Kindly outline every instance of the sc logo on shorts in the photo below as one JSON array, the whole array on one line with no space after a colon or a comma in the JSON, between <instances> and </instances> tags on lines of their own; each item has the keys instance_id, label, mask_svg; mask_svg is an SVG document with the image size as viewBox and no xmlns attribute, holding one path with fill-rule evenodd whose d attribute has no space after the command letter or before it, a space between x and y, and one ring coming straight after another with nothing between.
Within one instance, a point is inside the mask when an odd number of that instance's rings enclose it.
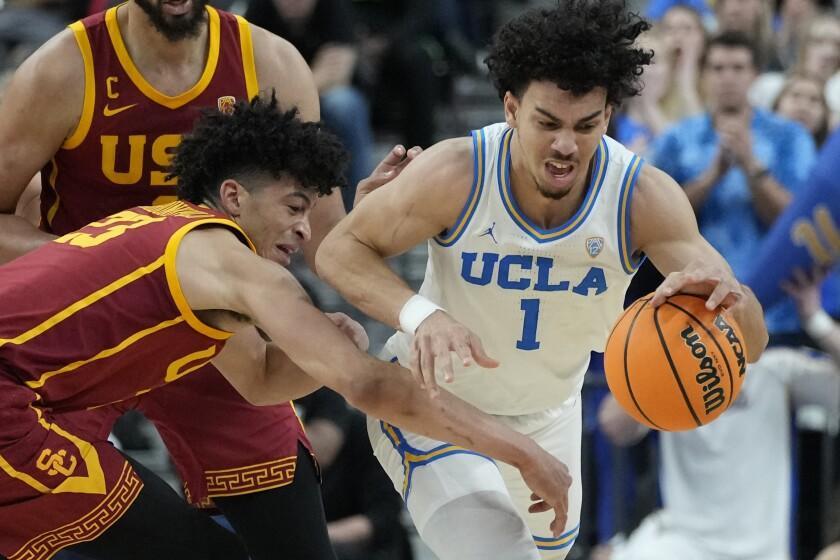
<instances>
[{"instance_id":1,"label":"sc logo on shorts","mask_svg":"<svg viewBox=\"0 0 840 560\"><path fill-rule=\"evenodd\" d=\"M67 451L63 449L55 453L50 449L47 448L42 451L35 464L39 470L46 471L51 477L59 473L66 477L71 476L75 470L77 465L77 459L72 455L70 455L68 463L65 467L65 460L67 456Z\"/></svg>"}]
</instances>

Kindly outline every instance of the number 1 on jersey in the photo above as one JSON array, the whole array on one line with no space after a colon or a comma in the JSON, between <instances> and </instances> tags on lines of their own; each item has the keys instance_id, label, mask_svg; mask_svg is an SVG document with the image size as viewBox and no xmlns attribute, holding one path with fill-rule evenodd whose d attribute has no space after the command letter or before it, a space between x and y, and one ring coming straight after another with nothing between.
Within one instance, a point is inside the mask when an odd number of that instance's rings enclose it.
<instances>
[{"instance_id":1,"label":"number 1 on jersey","mask_svg":"<svg viewBox=\"0 0 840 560\"><path fill-rule=\"evenodd\" d=\"M520 307L524 314L522 335L516 344L516 348L522 350L535 350L540 348L540 342L536 339L539 316L540 299L522 299Z\"/></svg>"}]
</instances>

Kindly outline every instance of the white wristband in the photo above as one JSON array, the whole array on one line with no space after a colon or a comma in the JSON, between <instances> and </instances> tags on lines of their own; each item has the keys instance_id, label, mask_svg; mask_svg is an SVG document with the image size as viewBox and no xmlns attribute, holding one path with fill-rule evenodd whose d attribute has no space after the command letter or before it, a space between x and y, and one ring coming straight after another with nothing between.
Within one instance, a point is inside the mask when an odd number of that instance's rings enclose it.
<instances>
[{"instance_id":1,"label":"white wristband","mask_svg":"<svg viewBox=\"0 0 840 560\"><path fill-rule=\"evenodd\" d=\"M803 328L808 335L815 339L819 339L823 338L832 332L835 327L833 319L828 314L825 310L821 309L803 322Z\"/></svg>"},{"instance_id":2,"label":"white wristband","mask_svg":"<svg viewBox=\"0 0 840 560\"><path fill-rule=\"evenodd\" d=\"M405 303L399 314L400 329L404 332L413 335L422 322L430 315L438 310L442 310L442 308L422 296L415 294Z\"/></svg>"}]
</instances>

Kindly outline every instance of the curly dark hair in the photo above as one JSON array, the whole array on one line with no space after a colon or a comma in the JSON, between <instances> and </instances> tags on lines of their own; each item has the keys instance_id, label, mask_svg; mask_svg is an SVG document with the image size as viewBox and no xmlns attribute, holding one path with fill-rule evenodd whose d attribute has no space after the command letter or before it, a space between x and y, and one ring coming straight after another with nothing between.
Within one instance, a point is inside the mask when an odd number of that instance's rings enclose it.
<instances>
[{"instance_id":1,"label":"curly dark hair","mask_svg":"<svg viewBox=\"0 0 840 560\"><path fill-rule=\"evenodd\" d=\"M624 98L640 94L642 87L639 77L652 58L654 52L635 47L636 37L650 28L650 24L634 13L628 13L623 0L559 0L555 8L530 9L506 24L496 34L485 62L501 99L508 90L520 98L532 81L549 81L576 95L583 95L598 87L606 88L608 104L618 105Z\"/></svg>"},{"instance_id":2,"label":"curly dark hair","mask_svg":"<svg viewBox=\"0 0 840 560\"><path fill-rule=\"evenodd\" d=\"M243 100L236 103L230 114L214 110L205 112L198 121L192 133L184 137L177 149L171 164L169 177L178 178L177 197L193 203L218 202L218 187L225 179L241 179L259 187L261 178L292 178L304 188L316 191L319 196L329 194L333 188L345 185L344 169L348 159L347 152L337 137L323 129L320 123L301 121L296 109L285 111L279 109L273 90L269 98L256 97L250 101Z\"/></svg>"}]
</instances>

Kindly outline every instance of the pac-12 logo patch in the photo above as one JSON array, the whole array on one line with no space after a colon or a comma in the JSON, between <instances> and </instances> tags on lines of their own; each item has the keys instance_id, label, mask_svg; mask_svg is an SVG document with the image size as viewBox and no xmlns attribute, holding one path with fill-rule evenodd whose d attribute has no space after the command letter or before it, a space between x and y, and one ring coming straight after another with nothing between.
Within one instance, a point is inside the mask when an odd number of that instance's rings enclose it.
<instances>
[{"instance_id":1,"label":"pac-12 logo patch","mask_svg":"<svg viewBox=\"0 0 840 560\"><path fill-rule=\"evenodd\" d=\"M597 257L603 249L604 245L604 237L591 237L586 239L585 244L586 250L589 256L593 258Z\"/></svg>"},{"instance_id":2,"label":"pac-12 logo patch","mask_svg":"<svg viewBox=\"0 0 840 560\"><path fill-rule=\"evenodd\" d=\"M235 102L236 104L236 98L233 96L220 96L217 101L218 108L221 113L229 115L233 113Z\"/></svg>"}]
</instances>

